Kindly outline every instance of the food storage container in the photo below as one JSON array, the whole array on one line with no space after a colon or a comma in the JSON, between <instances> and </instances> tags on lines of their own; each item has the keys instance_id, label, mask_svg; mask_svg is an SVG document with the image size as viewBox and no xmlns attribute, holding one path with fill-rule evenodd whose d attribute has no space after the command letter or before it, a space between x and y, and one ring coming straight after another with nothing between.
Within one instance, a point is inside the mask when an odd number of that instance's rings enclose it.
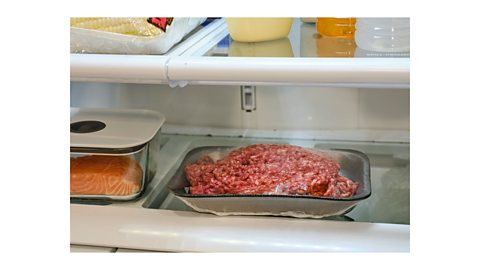
<instances>
[{"instance_id":1,"label":"food storage container","mask_svg":"<svg viewBox=\"0 0 480 270\"><path fill-rule=\"evenodd\" d=\"M256 42L273 40L287 37L290 31L293 22L293 18L226 18L226 21L230 35L233 40L240 42Z\"/></svg>"},{"instance_id":2,"label":"food storage container","mask_svg":"<svg viewBox=\"0 0 480 270\"><path fill-rule=\"evenodd\" d=\"M71 18L70 27L70 52L75 53L94 53L117 54L164 54L207 19L205 18L182 18L178 17L172 18L163 17L141 18L110 18Z\"/></svg>"},{"instance_id":3,"label":"food storage container","mask_svg":"<svg viewBox=\"0 0 480 270\"><path fill-rule=\"evenodd\" d=\"M185 168L188 164L194 163L207 155L215 161L225 156L237 147L220 146L216 147L207 146L192 149L186 155L176 172L170 180L168 186L171 192L179 199L198 212L212 213L218 215L263 215L286 216L305 218L321 218L343 214L349 211L357 204L371 195L370 176L370 166L368 158L365 154L354 150L336 149L319 151L340 164L340 175L347 177L358 184L357 192L350 198L339 198L299 195L280 195L226 194L213 195L209 194L190 194L188 190L190 185L186 177Z\"/></svg>"},{"instance_id":4,"label":"food storage container","mask_svg":"<svg viewBox=\"0 0 480 270\"><path fill-rule=\"evenodd\" d=\"M155 111L141 110L100 109L78 108L70 108L70 199L131 200L140 196L152 175L148 165L149 148L150 142L160 129L166 118L160 113Z\"/></svg>"}]
</instances>

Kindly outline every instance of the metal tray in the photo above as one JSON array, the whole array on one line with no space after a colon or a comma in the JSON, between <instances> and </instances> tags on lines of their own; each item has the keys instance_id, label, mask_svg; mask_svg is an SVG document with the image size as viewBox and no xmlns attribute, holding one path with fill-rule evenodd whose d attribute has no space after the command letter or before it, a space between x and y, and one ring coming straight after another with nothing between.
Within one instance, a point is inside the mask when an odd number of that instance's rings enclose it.
<instances>
[{"instance_id":1,"label":"metal tray","mask_svg":"<svg viewBox=\"0 0 480 270\"><path fill-rule=\"evenodd\" d=\"M168 188L174 195L196 211L210 213L218 215L263 215L286 216L308 218L320 218L343 214L349 211L357 204L371 195L370 176L370 166L368 158L365 154L354 150L341 149L319 150L312 150L324 153L341 165L340 174L351 179L359 184L356 194L349 198L337 198L301 195L265 195L221 194L217 195L205 194L189 194L186 188L189 184L184 171L186 165L194 163L206 154L216 160L226 155L238 146L221 146L215 147L209 146L191 149L186 156L169 182Z\"/></svg>"}]
</instances>

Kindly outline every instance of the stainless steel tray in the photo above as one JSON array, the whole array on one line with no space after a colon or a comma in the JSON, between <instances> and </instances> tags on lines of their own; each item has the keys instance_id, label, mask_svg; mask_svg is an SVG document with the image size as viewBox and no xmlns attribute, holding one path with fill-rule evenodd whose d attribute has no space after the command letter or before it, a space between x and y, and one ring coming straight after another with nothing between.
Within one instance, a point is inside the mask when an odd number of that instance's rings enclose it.
<instances>
[{"instance_id":1,"label":"stainless steel tray","mask_svg":"<svg viewBox=\"0 0 480 270\"><path fill-rule=\"evenodd\" d=\"M340 174L351 179L359 184L356 194L349 198L338 198L298 195L263 195L221 194L217 195L203 194L189 194L186 189L189 185L184 169L186 165L194 163L206 154L215 160L225 156L238 146L222 146L216 147L208 146L193 149L187 154L168 184L168 188L174 195L196 211L211 213L218 215L265 215L320 218L329 216L340 215L347 212L357 204L371 195L370 176L370 166L368 158L365 154L354 150L339 149L321 150L316 149L313 151L320 151L339 163L341 167Z\"/></svg>"}]
</instances>

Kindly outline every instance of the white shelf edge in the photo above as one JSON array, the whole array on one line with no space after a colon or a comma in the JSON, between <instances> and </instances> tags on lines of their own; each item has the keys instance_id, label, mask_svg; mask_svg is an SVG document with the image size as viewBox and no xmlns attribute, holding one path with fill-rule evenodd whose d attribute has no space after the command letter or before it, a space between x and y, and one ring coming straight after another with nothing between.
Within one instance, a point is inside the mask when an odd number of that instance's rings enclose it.
<instances>
[{"instance_id":1,"label":"white shelf edge","mask_svg":"<svg viewBox=\"0 0 480 270\"><path fill-rule=\"evenodd\" d=\"M243 81L213 81L203 80L201 81L188 81L172 83L171 86L182 85L184 86L189 85L218 85L233 86L231 85L240 86L244 85L263 86L290 86L313 87L345 88L373 89L390 89L407 90L411 87L409 83L399 83L395 84L387 83L382 84L380 83L327 83L299 82L283 82L265 81L261 82Z\"/></svg>"},{"instance_id":2,"label":"white shelf edge","mask_svg":"<svg viewBox=\"0 0 480 270\"><path fill-rule=\"evenodd\" d=\"M176 46L169 52L166 55L170 57L176 57L174 56L184 55L193 47L198 46L198 44L202 44L202 41L206 39L210 35L215 32L218 32L218 28L224 28L225 24L224 19L218 19L213 21L197 32Z\"/></svg>"},{"instance_id":3,"label":"white shelf edge","mask_svg":"<svg viewBox=\"0 0 480 270\"><path fill-rule=\"evenodd\" d=\"M117 82L122 83L145 83L164 84L168 83L167 68L166 64L169 58L180 55L191 47L197 44L203 39L218 28L224 25L224 21L218 20L209 24L180 43L165 55L129 55L107 54L88 54L70 53L70 75L71 81Z\"/></svg>"},{"instance_id":4,"label":"white shelf edge","mask_svg":"<svg viewBox=\"0 0 480 270\"><path fill-rule=\"evenodd\" d=\"M341 129L337 130L333 129L325 130L279 130L257 129L240 129L203 127L166 124L162 128L162 134L200 135L222 136L233 137L239 137L237 136L256 138L277 138L281 139L286 138L291 139L314 140L338 140L368 142L385 142L406 143L410 142L410 130L392 130L370 129Z\"/></svg>"},{"instance_id":5,"label":"white shelf edge","mask_svg":"<svg viewBox=\"0 0 480 270\"><path fill-rule=\"evenodd\" d=\"M229 34L228 28L224 19L220 19L215 23L218 23L218 27L213 30L207 38L201 40L187 50L182 53L182 56L201 56L203 55L214 46Z\"/></svg>"},{"instance_id":6,"label":"white shelf edge","mask_svg":"<svg viewBox=\"0 0 480 270\"><path fill-rule=\"evenodd\" d=\"M166 56L128 55L115 55L93 54L70 54L70 73L71 81L94 81L117 82L140 82L163 83L167 82L166 70L165 68Z\"/></svg>"},{"instance_id":7,"label":"white shelf edge","mask_svg":"<svg viewBox=\"0 0 480 270\"><path fill-rule=\"evenodd\" d=\"M178 211L82 205L70 205L70 220L71 244L115 247L148 250L168 251L231 252L268 252L272 251L286 252L408 252L410 244L410 226L406 225L354 222L344 222L306 219L291 219L268 217L230 216L220 217L213 215Z\"/></svg>"},{"instance_id":8,"label":"white shelf edge","mask_svg":"<svg viewBox=\"0 0 480 270\"><path fill-rule=\"evenodd\" d=\"M222 57L179 57L169 60L168 76L171 81L182 82L215 82L241 85L246 83L251 84L267 83L272 84L297 84L338 86L343 85L366 87L385 86L392 86L396 88L408 88L410 79L409 72L409 59L401 58L390 59L368 58L327 58L323 59L311 58L280 58Z\"/></svg>"}]
</instances>

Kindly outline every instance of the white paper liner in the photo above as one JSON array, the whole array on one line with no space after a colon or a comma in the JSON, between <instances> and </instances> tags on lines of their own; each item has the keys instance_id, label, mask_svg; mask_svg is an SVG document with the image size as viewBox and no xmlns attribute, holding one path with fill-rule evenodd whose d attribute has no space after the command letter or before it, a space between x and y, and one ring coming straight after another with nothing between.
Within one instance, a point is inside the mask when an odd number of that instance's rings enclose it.
<instances>
[{"instance_id":1,"label":"white paper liner","mask_svg":"<svg viewBox=\"0 0 480 270\"><path fill-rule=\"evenodd\" d=\"M304 212L298 211L286 211L277 213L271 212L221 212L209 209L201 208L193 204L181 197L175 196L179 199L184 203L193 209L198 212L209 213L214 214L220 216L247 216L251 215L258 216L282 216L300 218L308 218L319 219L331 216L335 216L343 214L347 212L354 207L358 203L355 203L339 211L331 212L326 214L320 215L308 214Z\"/></svg>"}]
</instances>

